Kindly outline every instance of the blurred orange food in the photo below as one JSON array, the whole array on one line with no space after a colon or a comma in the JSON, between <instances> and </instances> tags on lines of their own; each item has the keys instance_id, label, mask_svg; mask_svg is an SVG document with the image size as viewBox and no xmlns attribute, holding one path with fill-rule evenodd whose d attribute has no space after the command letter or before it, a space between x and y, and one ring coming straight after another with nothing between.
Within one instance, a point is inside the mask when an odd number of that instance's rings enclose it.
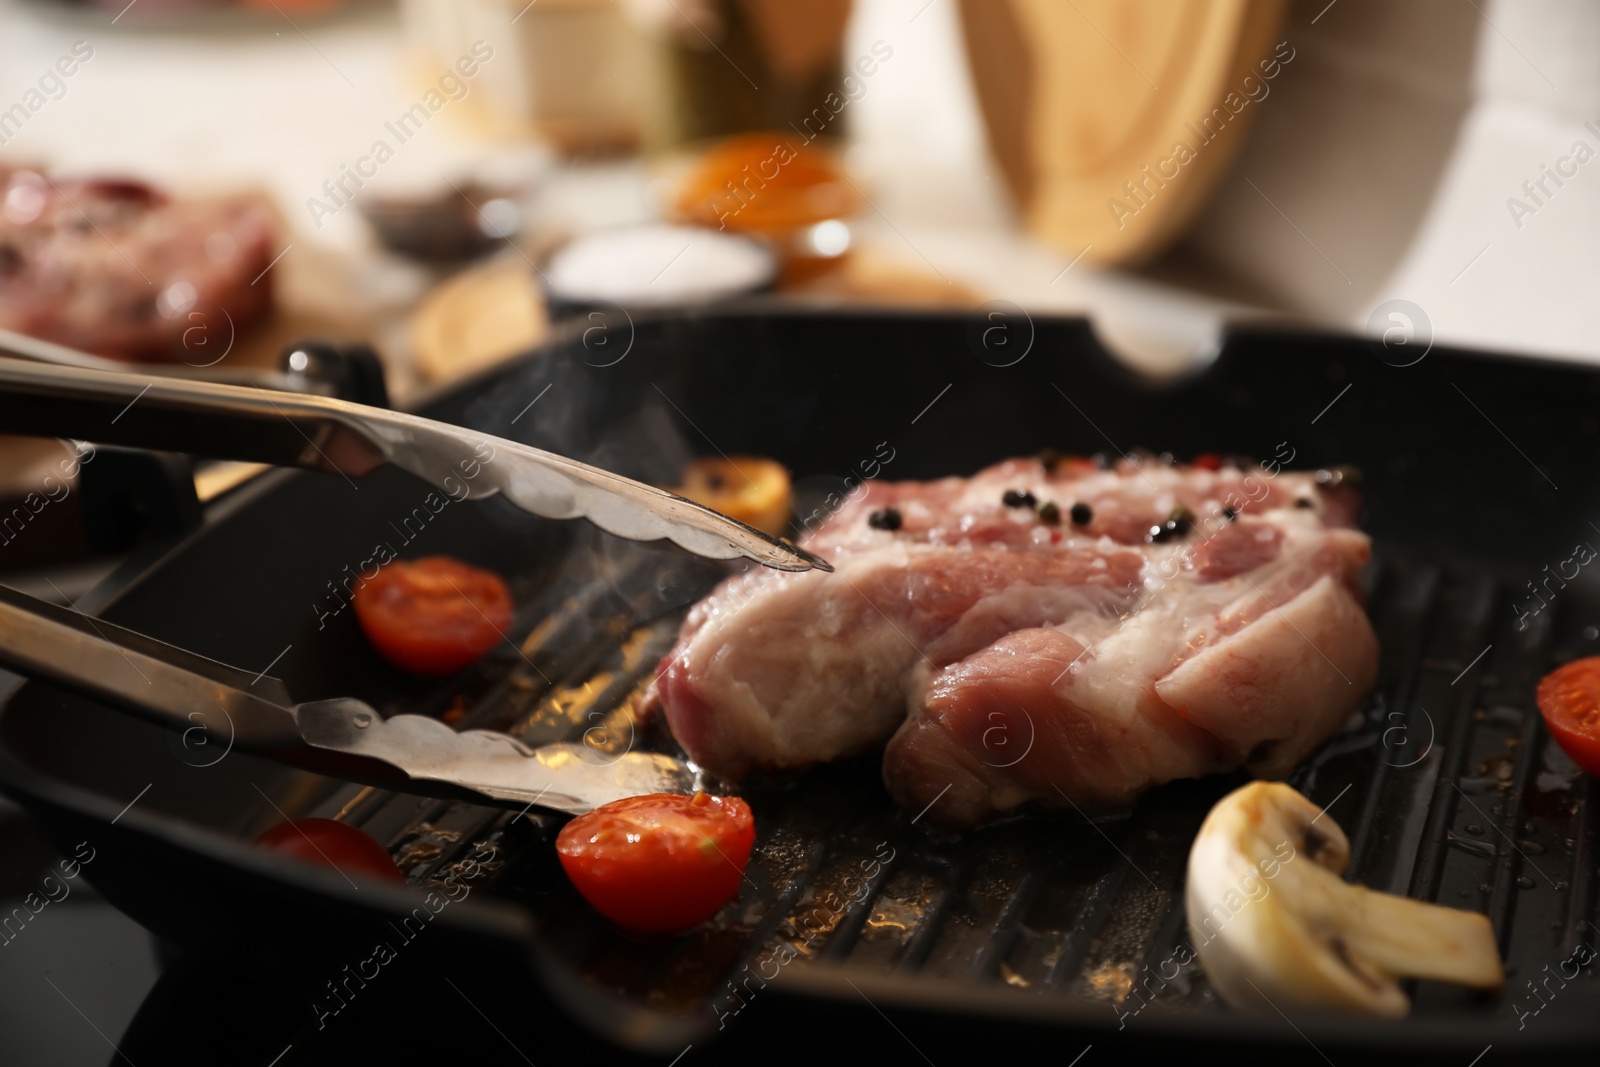
<instances>
[{"instance_id":1,"label":"blurred orange food","mask_svg":"<svg viewBox=\"0 0 1600 1067\"><path fill-rule=\"evenodd\" d=\"M674 207L681 222L758 234L776 243L784 258L784 281L793 282L812 277L840 261L850 245L846 221L860 211L863 201L829 151L784 132L742 134L716 144L696 163L681 185Z\"/></svg>"},{"instance_id":2,"label":"blurred orange food","mask_svg":"<svg viewBox=\"0 0 1600 1067\"><path fill-rule=\"evenodd\" d=\"M678 494L774 536L781 535L788 526L792 496L790 479L784 467L773 460L754 457L736 456L727 458L704 458L693 461L684 471L684 484L674 490Z\"/></svg>"}]
</instances>

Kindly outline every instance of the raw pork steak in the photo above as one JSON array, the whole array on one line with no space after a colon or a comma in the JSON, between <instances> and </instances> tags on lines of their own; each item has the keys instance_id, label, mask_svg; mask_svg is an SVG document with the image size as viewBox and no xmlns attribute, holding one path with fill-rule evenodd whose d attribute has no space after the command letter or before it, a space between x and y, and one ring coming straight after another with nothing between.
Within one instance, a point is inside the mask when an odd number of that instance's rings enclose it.
<instances>
[{"instance_id":1,"label":"raw pork steak","mask_svg":"<svg viewBox=\"0 0 1600 1067\"><path fill-rule=\"evenodd\" d=\"M729 579L693 609L645 704L661 710L691 758L732 779L758 769L795 768L883 746L885 785L902 806L950 828L975 827L1027 802L1101 810L1125 805L1154 784L1244 767L1262 777L1282 777L1357 711L1374 682L1378 649L1356 583L1371 546L1353 524L1356 502L1351 489L1327 487L1337 476L1123 460L1105 470L1087 460L1003 462L974 476L923 483L871 483L804 543L834 563L834 573L757 570Z\"/></svg>"}]
</instances>

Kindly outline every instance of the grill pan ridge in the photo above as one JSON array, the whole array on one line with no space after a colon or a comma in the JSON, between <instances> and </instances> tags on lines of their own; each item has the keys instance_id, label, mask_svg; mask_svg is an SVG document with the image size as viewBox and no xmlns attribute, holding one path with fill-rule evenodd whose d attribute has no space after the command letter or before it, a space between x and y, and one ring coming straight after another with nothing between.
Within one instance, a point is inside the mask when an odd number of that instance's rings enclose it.
<instances>
[{"instance_id":1,"label":"grill pan ridge","mask_svg":"<svg viewBox=\"0 0 1600 1067\"><path fill-rule=\"evenodd\" d=\"M1572 1052L1600 1037L1588 970L1537 1000L1529 985L1597 938L1591 786L1547 737L1531 699L1535 681L1555 664L1599 651L1600 597L1585 573L1520 622L1516 608L1589 527L1600 375L1577 367L1435 350L1412 368L1389 367L1354 338L1257 330L1230 334L1214 364L1175 383L1147 383L1109 359L1081 320L1033 320L1029 356L1007 368L986 364L969 315L795 313L758 307L629 322L623 360L597 359L589 332L567 331L538 354L439 396L424 412L666 485L694 454L770 454L794 472L801 508L820 500L882 442L895 451L882 478L935 478L1040 449L1272 455L1294 448L1293 468L1350 462L1361 468L1375 558L1364 581L1383 656L1374 697L1292 780L1350 833L1353 878L1376 888L1485 912L1494 924L1509 971L1502 999L1422 984L1404 1023L1237 1017L1218 1003L1197 966L1174 963L1187 941L1181 895L1188 845L1210 805L1242 778L1179 782L1152 792L1128 816L1091 823L1073 813L1025 818L954 839L923 827L887 801L872 757L748 785L759 837L743 892L715 921L683 938L647 944L621 936L590 912L565 882L548 846L560 820L364 790L232 754L208 765L161 732L40 684L21 686L0 716L0 780L64 843L91 838L104 853L89 874L108 899L177 945L239 953L310 994L377 925L408 913L404 892L350 891L335 876L278 870L240 842L287 814L338 815L384 840L420 889L492 846L467 902L441 913L426 959L476 964L552 996L557 1010L630 1050L671 1056L690 1043L753 1049L803 1019L854 1018L922 1048L980 1048L993 1030L1171 1049L1196 1041L1241 1042L1305 1053L1396 1047L1462 1064L1490 1044L1496 1056ZM619 542L583 526L534 520L496 502L457 505L408 524L427 487L387 469L359 482L287 473L266 478L120 592L104 617L241 667L274 666L298 700L355 694L385 712L464 713L460 726L505 729L533 743L586 738L600 755L626 745L671 745L628 710L692 604L728 570L662 546ZM519 606L510 646L448 683L420 683L389 670L366 649L348 609L325 613L342 574L384 539L405 555L450 553L507 574ZM197 905L199 883L247 903L242 909ZM148 783L150 792L115 825L109 819Z\"/></svg>"}]
</instances>

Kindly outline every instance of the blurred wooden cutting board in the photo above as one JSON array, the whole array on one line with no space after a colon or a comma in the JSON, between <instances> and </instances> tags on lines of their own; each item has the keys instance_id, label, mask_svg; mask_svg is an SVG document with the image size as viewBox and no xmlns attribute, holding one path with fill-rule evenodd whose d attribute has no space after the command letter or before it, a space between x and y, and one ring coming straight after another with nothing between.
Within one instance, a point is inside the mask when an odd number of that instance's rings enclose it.
<instances>
[{"instance_id":1,"label":"blurred wooden cutting board","mask_svg":"<svg viewBox=\"0 0 1600 1067\"><path fill-rule=\"evenodd\" d=\"M1031 229L1066 252L1092 262L1130 264L1149 259L1184 231L1242 146L1256 111L1268 104L1273 78L1282 73L1283 55L1292 55L1292 41L1276 56L1287 7L1286 0L962 0L960 8L969 62L992 146Z\"/></svg>"}]
</instances>

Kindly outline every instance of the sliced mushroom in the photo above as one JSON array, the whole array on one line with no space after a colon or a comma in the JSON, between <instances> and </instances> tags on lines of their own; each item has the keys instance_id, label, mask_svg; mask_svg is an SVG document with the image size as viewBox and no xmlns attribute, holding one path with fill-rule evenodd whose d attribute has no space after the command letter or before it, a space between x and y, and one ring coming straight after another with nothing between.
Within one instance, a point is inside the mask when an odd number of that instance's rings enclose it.
<instances>
[{"instance_id":1,"label":"sliced mushroom","mask_svg":"<svg viewBox=\"0 0 1600 1067\"><path fill-rule=\"evenodd\" d=\"M1241 1010L1319 1009L1391 1017L1406 1016L1411 1004L1398 982L1412 977L1496 990L1505 978L1491 925L1483 915L1381 893L1340 879L1350 859L1350 846L1342 830L1315 804L1283 783L1257 781L1235 791L1219 801L1204 821L1189 856L1186 897L1189 932L1196 952L1212 984L1229 1004Z\"/></svg>"}]
</instances>

